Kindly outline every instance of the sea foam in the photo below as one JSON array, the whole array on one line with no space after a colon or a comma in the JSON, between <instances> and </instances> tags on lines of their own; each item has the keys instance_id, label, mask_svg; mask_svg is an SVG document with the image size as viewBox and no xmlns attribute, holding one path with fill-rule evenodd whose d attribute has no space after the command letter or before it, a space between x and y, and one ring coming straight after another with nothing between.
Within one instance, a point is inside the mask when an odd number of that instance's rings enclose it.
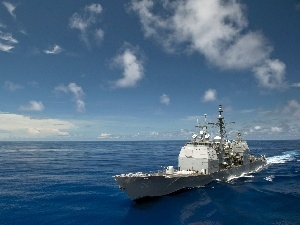
<instances>
[{"instance_id":1,"label":"sea foam","mask_svg":"<svg viewBox=\"0 0 300 225\"><path fill-rule=\"evenodd\" d=\"M293 151L289 151L283 152L283 155L279 155L270 157L267 157L267 163L270 164L283 164L289 161L291 161L295 160L295 156L300 154L300 150L297 150Z\"/></svg>"}]
</instances>

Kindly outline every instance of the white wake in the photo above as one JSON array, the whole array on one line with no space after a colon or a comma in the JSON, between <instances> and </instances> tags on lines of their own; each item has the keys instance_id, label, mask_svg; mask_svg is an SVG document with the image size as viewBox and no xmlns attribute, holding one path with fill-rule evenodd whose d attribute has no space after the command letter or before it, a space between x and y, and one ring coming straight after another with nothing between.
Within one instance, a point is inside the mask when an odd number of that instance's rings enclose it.
<instances>
[{"instance_id":1,"label":"white wake","mask_svg":"<svg viewBox=\"0 0 300 225\"><path fill-rule=\"evenodd\" d=\"M283 164L287 162L292 161L296 159L295 156L299 155L300 153L299 149L294 151L289 151L283 152L283 155L274 156L270 157L267 157L267 164Z\"/></svg>"}]
</instances>

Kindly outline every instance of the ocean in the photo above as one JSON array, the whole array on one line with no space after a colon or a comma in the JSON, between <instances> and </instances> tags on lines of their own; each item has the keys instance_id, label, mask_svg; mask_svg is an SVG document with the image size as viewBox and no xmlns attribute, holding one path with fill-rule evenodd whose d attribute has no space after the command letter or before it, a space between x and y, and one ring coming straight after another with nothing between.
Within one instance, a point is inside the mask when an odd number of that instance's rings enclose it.
<instances>
[{"instance_id":1,"label":"ocean","mask_svg":"<svg viewBox=\"0 0 300 225\"><path fill-rule=\"evenodd\" d=\"M132 172L145 172L161 170L163 166L173 165L176 169L178 153L185 141L86 142L0 142L0 224L96 224L161 225L168 224L173 225L189 224L193 225L228 224L300 224L300 139L291 141L247 141L253 155L267 155L268 165L264 170L225 182L213 182L205 187L197 188L139 203L132 202L118 187L112 176L118 174Z\"/></svg>"}]
</instances>

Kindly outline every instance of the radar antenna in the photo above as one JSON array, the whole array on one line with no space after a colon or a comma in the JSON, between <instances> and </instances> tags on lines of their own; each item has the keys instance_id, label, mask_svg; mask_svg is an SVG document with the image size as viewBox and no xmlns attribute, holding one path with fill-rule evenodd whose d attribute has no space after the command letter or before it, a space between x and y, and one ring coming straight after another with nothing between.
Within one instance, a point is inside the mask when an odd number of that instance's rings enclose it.
<instances>
[{"instance_id":1,"label":"radar antenna","mask_svg":"<svg viewBox=\"0 0 300 225\"><path fill-rule=\"evenodd\" d=\"M202 141L206 139L209 139L210 135L208 133L207 135L207 130L208 126L206 125L208 125L207 120L207 114L204 114L204 123L202 126L199 122L197 118L197 125L195 125L195 127L200 129L200 136L199 136ZM195 136L193 135L194 140L196 138L194 138Z\"/></svg>"}]
</instances>

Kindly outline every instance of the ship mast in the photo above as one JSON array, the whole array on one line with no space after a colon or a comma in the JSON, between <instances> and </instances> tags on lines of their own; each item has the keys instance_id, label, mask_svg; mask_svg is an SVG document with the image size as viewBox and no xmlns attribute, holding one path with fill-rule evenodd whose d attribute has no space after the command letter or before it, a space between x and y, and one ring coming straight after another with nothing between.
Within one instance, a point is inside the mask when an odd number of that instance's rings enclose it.
<instances>
[{"instance_id":1,"label":"ship mast","mask_svg":"<svg viewBox=\"0 0 300 225\"><path fill-rule=\"evenodd\" d=\"M223 111L222 106L223 105L219 105L219 109L218 122L214 123L209 123L209 124L215 125L219 127L219 132L221 139L221 143L224 139L225 137L226 139L226 133L224 120L223 120L224 118L222 114Z\"/></svg>"},{"instance_id":2,"label":"ship mast","mask_svg":"<svg viewBox=\"0 0 300 225\"><path fill-rule=\"evenodd\" d=\"M198 118L197 120L197 124L198 125L194 126L200 129L201 129L200 132L200 140L204 142L209 141L209 138L210 136L207 132L208 128L207 124L208 126L207 119L207 114L204 114L204 124L202 125L200 125L199 121L198 123ZM193 136L194 141L195 139L196 141L197 136L195 133Z\"/></svg>"},{"instance_id":3,"label":"ship mast","mask_svg":"<svg viewBox=\"0 0 300 225\"><path fill-rule=\"evenodd\" d=\"M224 140L225 136L226 138L226 133L224 121L223 122L224 117L222 115L223 110L222 109L222 105L219 105L219 111L218 122L219 130L221 138L221 140Z\"/></svg>"}]
</instances>

